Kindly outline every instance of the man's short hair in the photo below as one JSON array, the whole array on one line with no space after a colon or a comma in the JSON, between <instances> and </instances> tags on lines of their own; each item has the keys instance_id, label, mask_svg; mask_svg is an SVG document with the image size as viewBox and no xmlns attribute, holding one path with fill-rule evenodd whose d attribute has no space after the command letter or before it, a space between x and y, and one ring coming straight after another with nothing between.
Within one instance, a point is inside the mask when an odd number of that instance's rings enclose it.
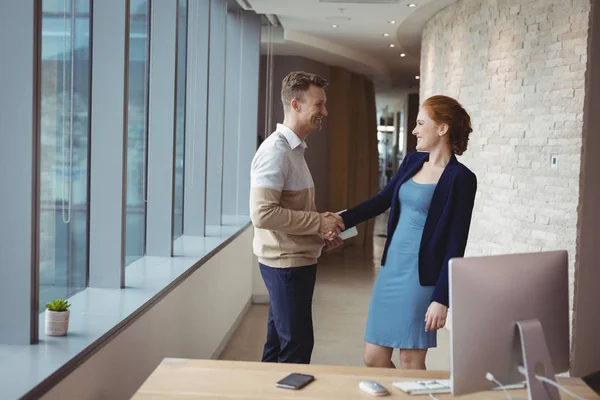
<instances>
[{"instance_id":1,"label":"man's short hair","mask_svg":"<svg viewBox=\"0 0 600 400\"><path fill-rule=\"evenodd\" d=\"M281 97L283 105L286 110L290 107L291 102L294 98L302 102L305 91L308 91L310 86L313 85L323 89L327 87L329 83L326 79L318 75L301 71L295 71L290 73L283 79L282 84Z\"/></svg>"}]
</instances>

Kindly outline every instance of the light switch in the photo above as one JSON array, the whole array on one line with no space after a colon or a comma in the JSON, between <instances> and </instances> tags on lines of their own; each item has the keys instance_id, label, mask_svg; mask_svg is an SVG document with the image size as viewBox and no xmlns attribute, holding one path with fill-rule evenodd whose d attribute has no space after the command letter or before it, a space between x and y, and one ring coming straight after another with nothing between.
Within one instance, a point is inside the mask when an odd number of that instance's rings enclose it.
<instances>
[{"instance_id":1,"label":"light switch","mask_svg":"<svg viewBox=\"0 0 600 400\"><path fill-rule=\"evenodd\" d=\"M551 158L551 168L553 169L557 169L558 167L558 156L554 155L552 155Z\"/></svg>"}]
</instances>

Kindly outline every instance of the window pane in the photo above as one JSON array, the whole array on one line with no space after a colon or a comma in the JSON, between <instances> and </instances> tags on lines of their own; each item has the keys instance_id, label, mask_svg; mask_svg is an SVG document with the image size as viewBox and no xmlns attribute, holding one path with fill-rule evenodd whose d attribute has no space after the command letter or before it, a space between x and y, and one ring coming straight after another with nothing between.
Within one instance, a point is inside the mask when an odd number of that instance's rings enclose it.
<instances>
[{"instance_id":1,"label":"window pane","mask_svg":"<svg viewBox=\"0 0 600 400\"><path fill-rule=\"evenodd\" d=\"M188 9L187 0L179 0L179 8L177 30L178 39L177 52L176 115L176 147L175 170L175 187L174 210L174 238L180 237L183 233L183 206L184 190L185 130L186 84L187 20Z\"/></svg>"},{"instance_id":2,"label":"window pane","mask_svg":"<svg viewBox=\"0 0 600 400\"><path fill-rule=\"evenodd\" d=\"M229 225L236 223L238 192L239 187L238 183L239 143L240 119L241 89L242 84L241 77L243 59L241 35L242 24L241 19L241 9L238 7L227 10L226 37L225 89L225 106L224 139L226 145L223 151L223 184L222 207L222 225Z\"/></svg>"},{"instance_id":3,"label":"window pane","mask_svg":"<svg viewBox=\"0 0 600 400\"><path fill-rule=\"evenodd\" d=\"M40 311L44 311L44 304L57 297L68 298L87 286L88 256L88 194L90 63L90 29L89 0L47 1L42 2L41 81L41 144L40 167L41 182L40 191Z\"/></svg>"},{"instance_id":4,"label":"window pane","mask_svg":"<svg viewBox=\"0 0 600 400\"><path fill-rule=\"evenodd\" d=\"M146 190L148 97L150 4L148 0L131 0L130 5L130 29L129 38L128 113L127 178L126 239L126 265L142 257L145 253L146 209Z\"/></svg>"}]
</instances>

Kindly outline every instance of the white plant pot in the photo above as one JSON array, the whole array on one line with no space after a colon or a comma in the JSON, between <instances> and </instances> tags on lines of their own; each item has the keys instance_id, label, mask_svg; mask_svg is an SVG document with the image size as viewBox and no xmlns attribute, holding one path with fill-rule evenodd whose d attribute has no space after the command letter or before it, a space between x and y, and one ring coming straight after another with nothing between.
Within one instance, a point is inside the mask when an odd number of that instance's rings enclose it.
<instances>
[{"instance_id":1,"label":"white plant pot","mask_svg":"<svg viewBox=\"0 0 600 400\"><path fill-rule=\"evenodd\" d=\"M46 335L51 336L62 336L66 335L68 328L70 311L53 311L46 309L45 314L45 331Z\"/></svg>"}]
</instances>

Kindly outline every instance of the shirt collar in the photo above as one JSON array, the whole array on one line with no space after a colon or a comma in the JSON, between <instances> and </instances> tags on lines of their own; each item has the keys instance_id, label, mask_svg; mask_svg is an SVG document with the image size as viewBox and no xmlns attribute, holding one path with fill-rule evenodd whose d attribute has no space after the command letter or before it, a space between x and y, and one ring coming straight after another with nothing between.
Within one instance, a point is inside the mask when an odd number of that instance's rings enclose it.
<instances>
[{"instance_id":1,"label":"shirt collar","mask_svg":"<svg viewBox=\"0 0 600 400\"><path fill-rule=\"evenodd\" d=\"M289 144L292 150L299 146L304 149L307 148L306 143L299 138L291 129L282 124L277 123L277 131L281 133L285 137Z\"/></svg>"}]
</instances>

